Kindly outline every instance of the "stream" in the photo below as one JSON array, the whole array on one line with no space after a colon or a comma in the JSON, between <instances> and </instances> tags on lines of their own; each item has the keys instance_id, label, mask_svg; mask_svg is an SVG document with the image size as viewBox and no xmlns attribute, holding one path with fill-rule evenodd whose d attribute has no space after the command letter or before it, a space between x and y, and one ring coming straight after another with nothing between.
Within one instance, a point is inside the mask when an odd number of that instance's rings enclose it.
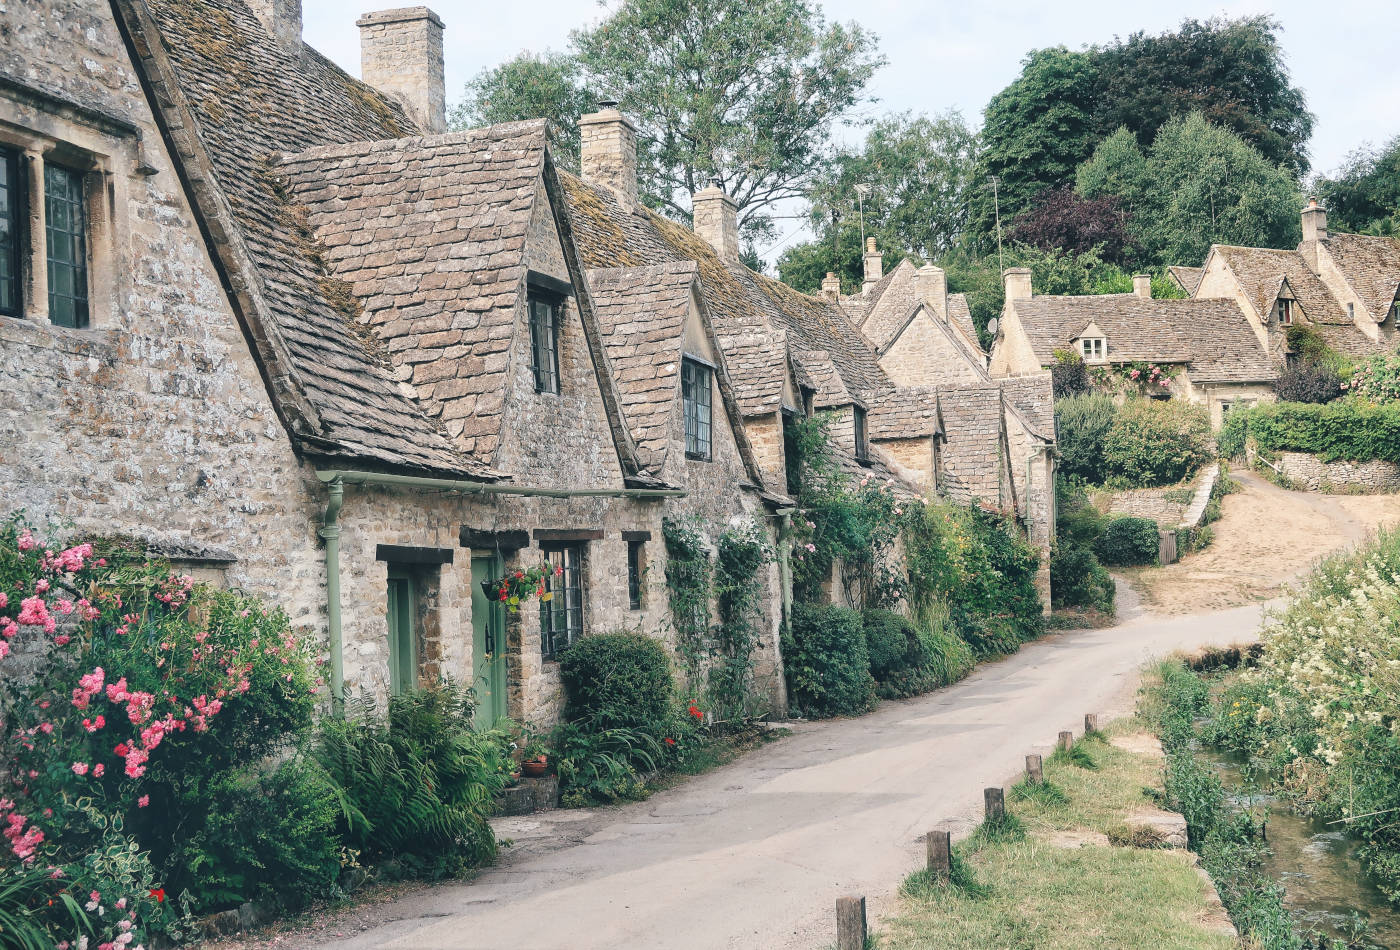
<instances>
[{"instance_id":1,"label":"stream","mask_svg":"<svg viewBox=\"0 0 1400 950\"><path fill-rule=\"evenodd\" d=\"M1393 950L1400 950L1400 916L1367 876L1357 853L1359 844L1341 830L1341 826L1296 814L1269 795L1248 793L1241 769L1241 758L1202 747L1198 754L1217 769L1225 786L1241 805L1268 806L1267 840L1270 847L1263 864L1267 874L1285 887L1285 903L1303 925L1336 937L1348 937L1353 914L1359 914L1369 926L1366 936L1372 945Z\"/></svg>"}]
</instances>

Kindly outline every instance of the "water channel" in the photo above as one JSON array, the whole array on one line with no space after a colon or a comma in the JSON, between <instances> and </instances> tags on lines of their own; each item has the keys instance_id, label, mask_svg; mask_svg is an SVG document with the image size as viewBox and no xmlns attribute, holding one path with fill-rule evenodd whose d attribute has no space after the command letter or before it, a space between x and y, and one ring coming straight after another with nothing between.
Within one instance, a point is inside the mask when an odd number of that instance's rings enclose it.
<instances>
[{"instance_id":1,"label":"water channel","mask_svg":"<svg viewBox=\"0 0 1400 950\"><path fill-rule=\"evenodd\" d=\"M1223 783L1241 805L1268 807L1266 873L1285 887L1285 902L1303 926L1337 937L1349 937L1352 918L1358 914L1368 925L1366 936L1371 945L1392 950L1400 950L1400 915L1370 880L1357 853L1359 844L1336 825L1298 815L1268 795L1249 793L1239 758L1204 748L1198 753L1218 770Z\"/></svg>"}]
</instances>

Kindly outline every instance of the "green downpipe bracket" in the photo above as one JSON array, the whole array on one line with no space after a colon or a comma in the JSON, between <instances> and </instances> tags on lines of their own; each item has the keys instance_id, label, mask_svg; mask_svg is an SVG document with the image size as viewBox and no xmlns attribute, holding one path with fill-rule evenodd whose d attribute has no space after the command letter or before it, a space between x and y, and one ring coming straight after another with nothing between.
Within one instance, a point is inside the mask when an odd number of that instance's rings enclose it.
<instances>
[{"instance_id":1,"label":"green downpipe bracket","mask_svg":"<svg viewBox=\"0 0 1400 950\"><path fill-rule=\"evenodd\" d=\"M330 686L332 697L333 712L337 715L342 713L344 705L343 690L344 686L339 555L340 541L340 528L337 522L344 501L344 483L339 477L327 483L328 497L323 522L318 534L325 542L325 554L327 593L327 611L330 665Z\"/></svg>"}]
</instances>

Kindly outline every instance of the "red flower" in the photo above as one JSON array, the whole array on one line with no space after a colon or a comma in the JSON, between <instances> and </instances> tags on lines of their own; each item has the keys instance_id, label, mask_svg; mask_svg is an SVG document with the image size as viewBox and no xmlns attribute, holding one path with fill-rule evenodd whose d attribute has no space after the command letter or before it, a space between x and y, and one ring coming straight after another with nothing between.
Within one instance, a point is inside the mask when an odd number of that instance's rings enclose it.
<instances>
[{"instance_id":1,"label":"red flower","mask_svg":"<svg viewBox=\"0 0 1400 950\"><path fill-rule=\"evenodd\" d=\"M695 704L691 704L687 710L688 714L692 716L698 720L702 720L704 718L704 714Z\"/></svg>"},{"instance_id":2,"label":"red flower","mask_svg":"<svg viewBox=\"0 0 1400 950\"><path fill-rule=\"evenodd\" d=\"M663 740L669 746L676 746L676 740L668 737Z\"/></svg>"},{"instance_id":3,"label":"red flower","mask_svg":"<svg viewBox=\"0 0 1400 950\"><path fill-rule=\"evenodd\" d=\"M124 742L117 745L114 749L114 753L119 757L124 757L129 753L130 749L127 743Z\"/></svg>"},{"instance_id":4,"label":"red flower","mask_svg":"<svg viewBox=\"0 0 1400 950\"><path fill-rule=\"evenodd\" d=\"M149 896L155 898L159 904L164 901L166 891L162 888L157 888L149 890Z\"/></svg>"}]
</instances>

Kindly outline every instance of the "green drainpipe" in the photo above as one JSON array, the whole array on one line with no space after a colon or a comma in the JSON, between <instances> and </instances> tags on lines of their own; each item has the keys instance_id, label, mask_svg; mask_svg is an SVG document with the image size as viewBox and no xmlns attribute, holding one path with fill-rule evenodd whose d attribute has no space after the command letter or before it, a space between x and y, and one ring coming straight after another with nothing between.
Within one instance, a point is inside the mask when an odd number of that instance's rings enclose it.
<instances>
[{"instance_id":1,"label":"green drainpipe","mask_svg":"<svg viewBox=\"0 0 1400 950\"><path fill-rule=\"evenodd\" d=\"M325 554L327 585L327 611L330 659L330 685L334 714L339 715L343 710L343 667L339 554L340 527L336 523L344 501L344 482L339 478L335 478L327 485L328 499L324 515L323 525L318 534L325 542Z\"/></svg>"},{"instance_id":2,"label":"green drainpipe","mask_svg":"<svg viewBox=\"0 0 1400 950\"><path fill-rule=\"evenodd\" d=\"M778 510L779 524L777 554L780 588L780 601L783 625L786 625L790 620L793 596L792 577L789 546L788 542L791 532L791 513L793 508Z\"/></svg>"}]
</instances>

